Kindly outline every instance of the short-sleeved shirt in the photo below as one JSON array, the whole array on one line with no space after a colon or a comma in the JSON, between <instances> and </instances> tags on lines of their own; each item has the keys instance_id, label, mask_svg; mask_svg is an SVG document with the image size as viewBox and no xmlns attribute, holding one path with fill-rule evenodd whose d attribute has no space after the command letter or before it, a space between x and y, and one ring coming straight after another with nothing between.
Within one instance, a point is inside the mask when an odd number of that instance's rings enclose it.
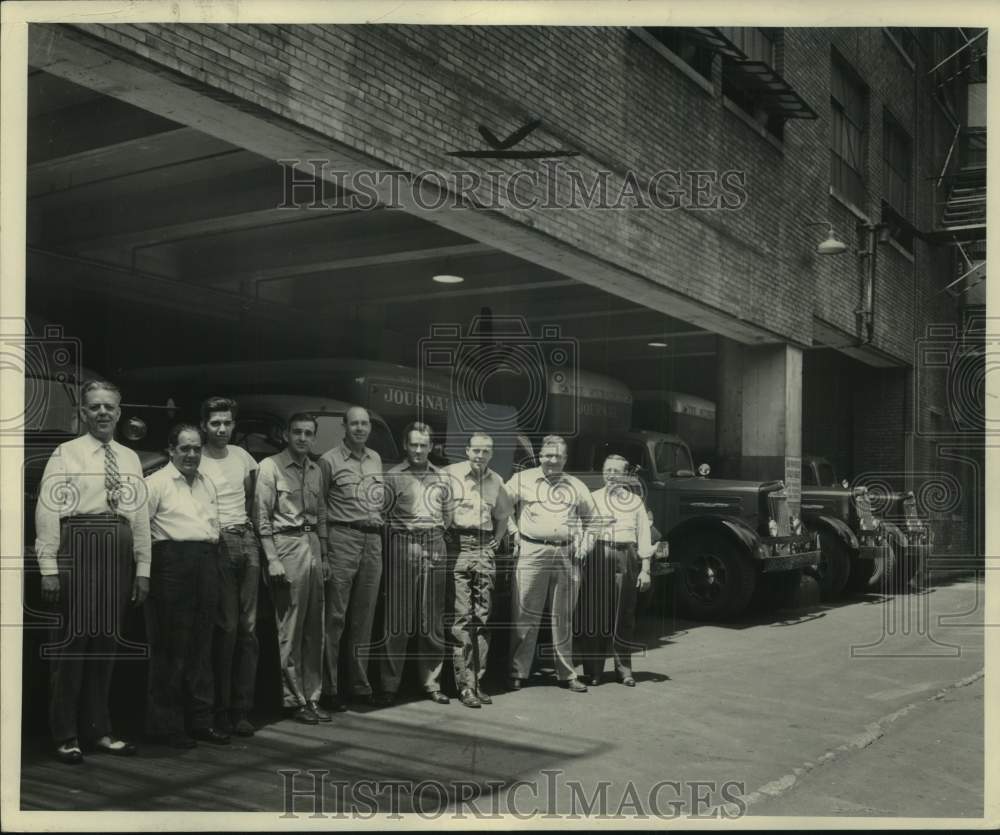
<instances>
[{"instance_id":1,"label":"short-sleeved shirt","mask_svg":"<svg viewBox=\"0 0 1000 835\"><path fill-rule=\"evenodd\" d=\"M219 538L219 526L218 505L214 484L198 470L191 482L170 462L165 467L146 478L151 535L153 543L166 541L187 542L217 542Z\"/></svg>"},{"instance_id":2,"label":"short-sleeved shirt","mask_svg":"<svg viewBox=\"0 0 1000 835\"><path fill-rule=\"evenodd\" d=\"M564 472L547 479L540 466L514 474L504 487L518 509L517 528L521 535L540 540L569 540L581 536L584 528L595 515L595 511L590 491L581 480Z\"/></svg>"},{"instance_id":3,"label":"short-sleeved shirt","mask_svg":"<svg viewBox=\"0 0 1000 835\"><path fill-rule=\"evenodd\" d=\"M373 450L366 448L362 456L358 456L343 443L332 448L320 456L318 463L323 471L327 487L325 498L328 522L354 522L373 525L381 525L384 496L384 478L380 455Z\"/></svg>"},{"instance_id":4,"label":"short-sleeved shirt","mask_svg":"<svg viewBox=\"0 0 1000 835\"><path fill-rule=\"evenodd\" d=\"M260 536L271 536L282 529L299 528L305 525L314 526L321 542L326 538L326 520L325 503L322 496L322 474L318 465L307 457L303 463L296 462L287 450L264 460L260 463L254 499L255 521Z\"/></svg>"},{"instance_id":5,"label":"short-sleeved shirt","mask_svg":"<svg viewBox=\"0 0 1000 835\"><path fill-rule=\"evenodd\" d=\"M205 475L213 481L218 494L220 523L223 528L245 524L248 520L246 510L245 481L248 475L259 468L257 463L247 451L238 446L226 445L226 457L217 459L203 453L199 469Z\"/></svg>"},{"instance_id":6,"label":"short-sleeved shirt","mask_svg":"<svg viewBox=\"0 0 1000 835\"><path fill-rule=\"evenodd\" d=\"M640 558L651 557L654 549L651 543L651 526L645 505L641 496L624 486L620 486L611 490L607 487L595 491L592 495L597 514L593 527L597 539L618 544L635 544Z\"/></svg>"},{"instance_id":7,"label":"short-sleeved shirt","mask_svg":"<svg viewBox=\"0 0 1000 835\"><path fill-rule=\"evenodd\" d=\"M491 534L494 530L494 522L499 519L506 519L512 513L512 505L501 478L496 472L488 468L479 477L474 473L469 460L449 465L443 468L442 473L449 478L452 520L452 526L456 528L477 529Z\"/></svg>"},{"instance_id":8,"label":"short-sleeved shirt","mask_svg":"<svg viewBox=\"0 0 1000 835\"><path fill-rule=\"evenodd\" d=\"M385 519L392 527L419 530L447 527L450 519L448 481L437 467L429 462L423 470L415 469L406 461L390 469L385 476Z\"/></svg>"}]
</instances>

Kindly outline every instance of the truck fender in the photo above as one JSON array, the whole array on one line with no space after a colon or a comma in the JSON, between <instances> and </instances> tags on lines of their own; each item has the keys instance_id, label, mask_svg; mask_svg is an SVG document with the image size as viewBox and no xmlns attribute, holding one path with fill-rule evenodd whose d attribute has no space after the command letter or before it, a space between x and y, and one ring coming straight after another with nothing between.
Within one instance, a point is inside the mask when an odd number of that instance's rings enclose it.
<instances>
[{"instance_id":1,"label":"truck fender","mask_svg":"<svg viewBox=\"0 0 1000 835\"><path fill-rule=\"evenodd\" d=\"M721 531L740 548L745 549L748 554L753 555L760 542L758 534L748 525L737 519L715 516L702 516L688 519L671 530L667 537L671 552L671 558L680 551L675 551L675 545L686 538L691 534L709 531Z\"/></svg>"},{"instance_id":2,"label":"truck fender","mask_svg":"<svg viewBox=\"0 0 1000 835\"><path fill-rule=\"evenodd\" d=\"M905 548L908 544L908 538L905 532L894 523L883 520L882 525L886 540L891 544L900 546Z\"/></svg>"},{"instance_id":3,"label":"truck fender","mask_svg":"<svg viewBox=\"0 0 1000 835\"><path fill-rule=\"evenodd\" d=\"M808 517L807 526L816 532L827 531L839 539L852 553L857 554L860 546L859 541L849 525L839 518L822 515Z\"/></svg>"}]
</instances>

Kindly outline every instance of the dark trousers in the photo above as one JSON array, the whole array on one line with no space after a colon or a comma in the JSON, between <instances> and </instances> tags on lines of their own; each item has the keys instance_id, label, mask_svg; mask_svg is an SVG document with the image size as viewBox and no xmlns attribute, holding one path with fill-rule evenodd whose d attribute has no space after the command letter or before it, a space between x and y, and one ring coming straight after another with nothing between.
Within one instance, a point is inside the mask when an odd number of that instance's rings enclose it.
<instances>
[{"instance_id":1,"label":"dark trousers","mask_svg":"<svg viewBox=\"0 0 1000 835\"><path fill-rule=\"evenodd\" d=\"M59 624L52 629L52 643L42 648L43 657L50 658L49 719L52 738L58 742L77 737L92 741L112 733L108 703L116 653L124 642L119 635L131 589L133 557L131 529L125 518L109 515L67 517L61 524Z\"/></svg>"},{"instance_id":2,"label":"dark trousers","mask_svg":"<svg viewBox=\"0 0 1000 835\"><path fill-rule=\"evenodd\" d=\"M257 599L260 571L260 558L258 542L250 525L237 532L221 531L218 558L219 603L213 644L216 712L230 711L247 712L252 709L259 651L256 631Z\"/></svg>"},{"instance_id":3,"label":"dark trousers","mask_svg":"<svg viewBox=\"0 0 1000 835\"><path fill-rule=\"evenodd\" d=\"M217 545L203 542L158 542L153 544L150 592L145 606L148 638L152 654L150 666L147 705L147 731L153 735L183 733L186 714L191 728L211 727L213 716L212 640L218 602L218 584Z\"/></svg>"},{"instance_id":4,"label":"dark trousers","mask_svg":"<svg viewBox=\"0 0 1000 835\"><path fill-rule=\"evenodd\" d=\"M449 543L449 547L454 585L454 619L451 630L455 645L453 653L453 670L457 689L477 689L485 674L489 644L488 620L490 615L496 570L493 550L484 540L483 536L461 534Z\"/></svg>"},{"instance_id":5,"label":"dark trousers","mask_svg":"<svg viewBox=\"0 0 1000 835\"><path fill-rule=\"evenodd\" d=\"M399 688L410 638L416 637L416 660L421 683L426 692L440 690L439 678L447 648L444 632L444 611L446 587L447 555L442 532L436 529L432 532L389 531L387 565L384 574L385 610L385 631L382 645L374 653L379 659L381 686L384 692L395 693Z\"/></svg>"},{"instance_id":6,"label":"dark trousers","mask_svg":"<svg viewBox=\"0 0 1000 835\"><path fill-rule=\"evenodd\" d=\"M599 541L585 562L582 585L576 614L578 655L582 662L585 676L600 677L609 656L613 658L617 674L621 677L631 676L631 651L635 648L634 635L638 577L640 561L634 544L616 545Z\"/></svg>"}]
</instances>

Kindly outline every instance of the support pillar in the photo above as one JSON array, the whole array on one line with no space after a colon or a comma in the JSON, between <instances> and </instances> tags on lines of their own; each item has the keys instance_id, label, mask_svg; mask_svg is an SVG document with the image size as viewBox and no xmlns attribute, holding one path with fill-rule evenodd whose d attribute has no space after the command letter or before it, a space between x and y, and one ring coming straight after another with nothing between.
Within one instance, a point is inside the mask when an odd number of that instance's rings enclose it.
<instances>
[{"instance_id":1,"label":"support pillar","mask_svg":"<svg viewBox=\"0 0 1000 835\"><path fill-rule=\"evenodd\" d=\"M802 350L785 344L750 347L720 337L718 378L717 429L721 476L760 481L780 479L785 482L790 513L800 514L801 481Z\"/></svg>"}]
</instances>

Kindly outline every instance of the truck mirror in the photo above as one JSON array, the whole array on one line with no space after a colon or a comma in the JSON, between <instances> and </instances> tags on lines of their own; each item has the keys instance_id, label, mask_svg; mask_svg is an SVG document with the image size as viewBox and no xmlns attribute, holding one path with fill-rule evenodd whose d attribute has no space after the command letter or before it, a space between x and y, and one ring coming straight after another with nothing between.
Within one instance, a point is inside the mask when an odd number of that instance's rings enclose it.
<instances>
[{"instance_id":1,"label":"truck mirror","mask_svg":"<svg viewBox=\"0 0 1000 835\"><path fill-rule=\"evenodd\" d=\"M843 479L841 483L842 488L846 489L849 488L849 482L847 479Z\"/></svg>"},{"instance_id":2,"label":"truck mirror","mask_svg":"<svg viewBox=\"0 0 1000 835\"><path fill-rule=\"evenodd\" d=\"M130 417L127 421L123 430L124 437L130 441L138 441L145 437L147 433L147 427L144 421L137 417Z\"/></svg>"}]
</instances>

